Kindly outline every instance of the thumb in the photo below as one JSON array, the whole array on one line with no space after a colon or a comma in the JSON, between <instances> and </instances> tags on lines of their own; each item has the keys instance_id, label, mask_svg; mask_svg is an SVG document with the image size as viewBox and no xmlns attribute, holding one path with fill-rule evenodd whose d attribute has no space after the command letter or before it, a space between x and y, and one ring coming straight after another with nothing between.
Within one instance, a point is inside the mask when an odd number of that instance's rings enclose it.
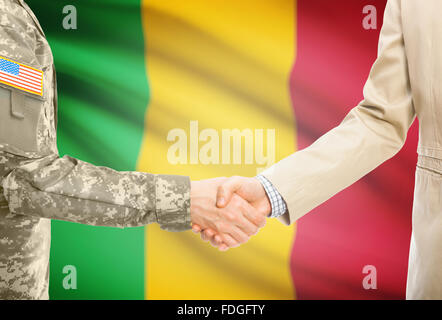
<instances>
[{"instance_id":1,"label":"thumb","mask_svg":"<svg viewBox=\"0 0 442 320\"><path fill-rule=\"evenodd\" d=\"M234 193L240 189L241 187L241 183L239 177L235 177L229 179L223 184L218 187L217 194L217 206L220 208L224 208L230 201Z\"/></svg>"}]
</instances>

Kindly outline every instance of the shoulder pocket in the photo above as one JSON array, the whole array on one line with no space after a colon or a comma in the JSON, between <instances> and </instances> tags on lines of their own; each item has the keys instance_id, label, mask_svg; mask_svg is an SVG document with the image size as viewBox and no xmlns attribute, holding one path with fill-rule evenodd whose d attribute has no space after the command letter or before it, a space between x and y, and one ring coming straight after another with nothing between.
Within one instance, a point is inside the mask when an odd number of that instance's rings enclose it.
<instances>
[{"instance_id":1,"label":"shoulder pocket","mask_svg":"<svg viewBox=\"0 0 442 320\"><path fill-rule=\"evenodd\" d=\"M13 153L39 152L37 139L38 125L40 118L44 101L43 96L43 73L42 71L13 60L0 56L0 148Z\"/></svg>"},{"instance_id":2,"label":"shoulder pocket","mask_svg":"<svg viewBox=\"0 0 442 320\"><path fill-rule=\"evenodd\" d=\"M12 88L0 86L0 143L5 150L13 153L22 152L38 152L37 133L37 129L41 114L44 100L36 96L31 96Z\"/></svg>"}]
</instances>

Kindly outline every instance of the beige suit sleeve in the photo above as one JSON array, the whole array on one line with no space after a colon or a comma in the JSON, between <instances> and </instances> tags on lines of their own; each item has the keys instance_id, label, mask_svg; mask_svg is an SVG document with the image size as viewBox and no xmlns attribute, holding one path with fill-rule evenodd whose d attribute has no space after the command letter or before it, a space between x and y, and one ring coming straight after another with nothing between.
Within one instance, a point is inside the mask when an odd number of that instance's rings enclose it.
<instances>
[{"instance_id":1,"label":"beige suit sleeve","mask_svg":"<svg viewBox=\"0 0 442 320\"><path fill-rule=\"evenodd\" d=\"M349 113L340 125L327 133L309 147L284 159L263 173L279 191L287 203L288 213L279 218L283 223L290 224L356 181L396 154L402 147L406 139L407 131L416 117L413 105L402 29L400 0L389 0L385 11L384 22L380 35L378 57L373 66L364 88L364 100Z\"/></svg>"}]
</instances>

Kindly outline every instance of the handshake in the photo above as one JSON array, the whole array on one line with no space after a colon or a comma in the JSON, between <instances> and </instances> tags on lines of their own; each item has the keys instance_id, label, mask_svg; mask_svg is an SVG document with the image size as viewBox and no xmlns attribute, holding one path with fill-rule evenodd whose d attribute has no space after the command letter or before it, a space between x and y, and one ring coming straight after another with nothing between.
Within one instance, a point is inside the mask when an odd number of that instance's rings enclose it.
<instances>
[{"instance_id":1,"label":"handshake","mask_svg":"<svg viewBox=\"0 0 442 320\"><path fill-rule=\"evenodd\" d=\"M236 177L230 178L218 178L200 181L193 181L191 184L191 212L192 230L196 233L201 233L201 236L204 241L210 241L213 246L219 248L222 252L245 243L263 227L265 226L266 218L271 214L271 204L265 190L260 181L256 178Z\"/></svg>"}]
</instances>

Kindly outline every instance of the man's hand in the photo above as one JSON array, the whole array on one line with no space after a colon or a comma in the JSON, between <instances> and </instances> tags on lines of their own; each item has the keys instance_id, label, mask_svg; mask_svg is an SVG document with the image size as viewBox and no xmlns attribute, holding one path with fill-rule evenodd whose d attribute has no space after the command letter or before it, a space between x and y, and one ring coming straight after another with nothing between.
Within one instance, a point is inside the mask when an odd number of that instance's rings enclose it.
<instances>
[{"instance_id":1,"label":"man's hand","mask_svg":"<svg viewBox=\"0 0 442 320\"><path fill-rule=\"evenodd\" d=\"M217 196L217 206L220 208L224 208L232 198L235 193L245 200L249 202L253 207L257 209L260 214L265 216L269 216L271 212L271 205L264 188L259 180L255 178L251 178L235 176L226 180L218 189Z\"/></svg>"},{"instance_id":2,"label":"man's hand","mask_svg":"<svg viewBox=\"0 0 442 320\"><path fill-rule=\"evenodd\" d=\"M259 180L255 178L237 177L233 177L228 179L224 179L222 183L218 188L217 193L217 206L220 208L224 208L229 207L231 201L238 196L247 201L251 206L255 208L261 217L266 217L270 215L271 211L271 205L264 188ZM194 223L193 228L193 232L201 232L201 236L203 240L211 242L213 246L218 247L222 250L238 246L239 242L233 243L226 243L220 235L213 228L204 228L200 225Z\"/></svg>"},{"instance_id":3,"label":"man's hand","mask_svg":"<svg viewBox=\"0 0 442 320\"><path fill-rule=\"evenodd\" d=\"M219 246L221 250L237 246L248 241L252 235L256 234L260 228L265 225L265 217L254 207L238 195L231 194L229 197L229 202L224 204L221 209L216 206L217 194L221 185L230 180L225 178L217 178L208 180L191 182L191 216L192 224L202 230L209 230L218 236Z\"/></svg>"}]
</instances>

